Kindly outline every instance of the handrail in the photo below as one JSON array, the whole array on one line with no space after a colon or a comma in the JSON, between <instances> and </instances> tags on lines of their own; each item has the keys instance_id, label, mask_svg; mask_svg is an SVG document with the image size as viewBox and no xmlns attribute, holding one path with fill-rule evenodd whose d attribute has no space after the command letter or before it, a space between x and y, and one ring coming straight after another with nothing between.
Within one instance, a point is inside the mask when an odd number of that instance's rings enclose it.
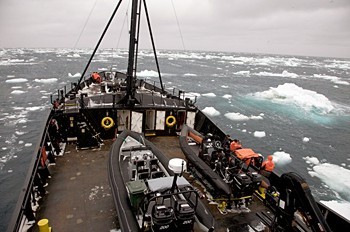
<instances>
[{"instance_id":1,"label":"handrail","mask_svg":"<svg viewBox=\"0 0 350 232\"><path fill-rule=\"evenodd\" d=\"M21 224L20 224L24 216L24 211L26 208L28 201L31 201L30 196L32 192L33 186L34 178L38 171L38 167L40 162L41 148L44 144L46 136L47 136L48 128L51 117L50 118L51 111L45 114L48 119L44 125L40 129L40 131L43 131L40 140L36 145L32 160L30 163L29 168L23 186L22 191L19 197L14 211L13 212L9 225L7 229L8 232L15 232L19 231Z\"/></svg>"},{"instance_id":2,"label":"handrail","mask_svg":"<svg viewBox=\"0 0 350 232\"><path fill-rule=\"evenodd\" d=\"M185 98L189 97L194 98L194 102L195 101L197 100L197 96L194 94L189 93L183 90L179 89L175 87L172 87L172 92L170 93L174 96L178 97L180 99L185 100ZM157 81L153 80L152 79L153 83L151 83L150 84L149 79L145 78L147 79L138 79L139 81L143 81L142 82L156 87L157 85L161 85L163 87L158 87L157 88L165 89L165 85ZM163 93L166 94L166 92L164 89Z\"/></svg>"},{"instance_id":3,"label":"handrail","mask_svg":"<svg viewBox=\"0 0 350 232\"><path fill-rule=\"evenodd\" d=\"M152 84L148 79L138 79L138 84L139 86L146 85L146 89L150 91L158 92L161 96L171 95L171 97L180 100L185 100L186 102L186 98L189 98L195 103L197 99L197 96L193 94L184 91L173 86L169 93L165 91L162 92L160 87L157 87L160 83L154 80ZM99 92L101 93L95 93L93 97L96 99L94 100L100 100L92 107L87 104L84 105L84 108L103 107L109 106L114 107L116 102L110 101L112 102L105 101L104 98L110 95L103 92ZM61 100L61 104L65 105L66 102L62 99L65 99L73 91L75 91L75 87L71 87L71 89L67 91L67 86L64 86L64 96L57 95L57 98ZM83 85L86 84L84 83L89 81L89 76L85 76L83 80L86 80L79 85ZM80 98L81 100L81 94L78 94L74 92L76 98ZM142 96L144 94L140 93L141 97L140 102L141 104L143 100ZM150 89L149 86L153 86L154 89ZM53 98L52 95L51 98ZM153 92L152 95L153 97Z\"/></svg>"},{"instance_id":4,"label":"handrail","mask_svg":"<svg viewBox=\"0 0 350 232\"><path fill-rule=\"evenodd\" d=\"M61 104L65 105L65 103L64 99L67 98L70 93L73 93L77 95L74 97L81 97L75 92L77 83L71 83L64 86L58 90L56 94L52 94L51 97L51 103L53 103L55 99L56 100L60 101ZM173 87L170 90L169 94L170 94L180 100L186 100L186 98L188 98L194 102L192 103L196 103L198 97L194 94L188 93L186 91ZM165 85L157 81L144 78L146 79L137 79L139 85L143 85L143 84L147 85L152 86L154 87L153 91L158 92L163 95L167 95L167 92L161 89L165 89ZM80 85L84 85L85 83L89 81L89 75L86 75L81 78L85 81L80 83ZM95 96L100 96L102 100L103 98L106 94L101 92L100 94L96 94ZM97 104L100 106L106 106L109 104L104 101L100 101L104 103ZM91 108L89 107L85 105L86 108ZM148 89L151 90L152 92L152 89ZM156 87L159 86L161 87Z\"/></svg>"}]
</instances>

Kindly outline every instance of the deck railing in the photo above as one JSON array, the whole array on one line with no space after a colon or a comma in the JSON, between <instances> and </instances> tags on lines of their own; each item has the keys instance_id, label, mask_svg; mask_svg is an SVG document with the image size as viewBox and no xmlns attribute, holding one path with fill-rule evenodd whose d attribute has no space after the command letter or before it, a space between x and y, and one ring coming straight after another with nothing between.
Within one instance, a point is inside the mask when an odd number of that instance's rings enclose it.
<instances>
[{"instance_id":1,"label":"deck railing","mask_svg":"<svg viewBox=\"0 0 350 232\"><path fill-rule=\"evenodd\" d=\"M48 134L48 130L49 124L51 117L48 111L46 118L48 118L47 122L43 124L41 129L42 133L39 137L39 141L35 148L32 159L30 163L28 171L24 182L23 187L12 215L7 231L9 232L26 231L22 228L28 228L29 226L25 224L28 222L28 214L33 213L31 205L34 195L34 179L38 174L38 170L41 160L41 151L45 144L45 140Z\"/></svg>"},{"instance_id":2,"label":"deck railing","mask_svg":"<svg viewBox=\"0 0 350 232\"><path fill-rule=\"evenodd\" d=\"M183 90L173 87L169 88L167 92L162 92L162 90L159 86L160 86L160 82L152 80L146 78L145 80L141 79L136 80L139 86L145 86L149 90L153 92L151 94L152 98L152 102L156 102L155 97L157 96L159 100L159 94L160 92L161 105L163 101L163 95L165 100L169 95L173 99L178 99L178 105L186 104L180 101L186 101L187 97L191 102L196 103L197 96L193 94L187 93ZM54 104L54 101L58 101L60 105L62 105L64 109L73 110L78 110L81 106L81 101L84 95L79 95L75 92L76 84L74 83L70 83L57 90L56 94L51 95L51 103ZM104 90L94 95L94 103L93 107L114 107L117 102L115 102L119 99L115 96L118 92L112 94L108 94ZM81 88L90 83L89 76L86 76L82 79L84 80L80 85ZM85 102L84 107L88 108L92 107L89 102ZM141 93L140 103L143 104L144 99L144 94ZM165 85L163 85L163 89L165 89ZM146 96L150 96L149 92Z\"/></svg>"}]
</instances>

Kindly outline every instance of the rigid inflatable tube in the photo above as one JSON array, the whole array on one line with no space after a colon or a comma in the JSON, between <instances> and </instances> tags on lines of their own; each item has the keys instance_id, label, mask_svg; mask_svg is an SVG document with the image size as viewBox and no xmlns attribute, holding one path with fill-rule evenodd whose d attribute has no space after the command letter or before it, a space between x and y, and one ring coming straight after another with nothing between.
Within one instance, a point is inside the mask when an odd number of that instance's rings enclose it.
<instances>
[{"instance_id":1,"label":"rigid inflatable tube","mask_svg":"<svg viewBox=\"0 0 350 232\"><path fill-rule=\"evenodd\" d=\"M123 180L120 169L120 164L119 160L120 156L120 148L123 142L124 142L123 138L127 137L129 134L125 130L116 140L112 146L109 155L108 171L109 175L109 180L113 194L114 201L116 209L122 209L122 213L117 210L118 215L118 219L121 229L121 231L126 232L132 232L139 231L138 223L130 207L126 187Z\"/></svg>"},{"instance_id":2,"label":"rigid inflatable tube","mask_svg":"<svg viewBox=\"0 0 350 232\"><path fill-rule=\"evenodd\" d=\"M193 130L187 126L184 126L181 132L180 141L180 146L183 152L187 158L192 164L196 166L196 168L206 179L209 182L216 188L228 195L231 195L231 189L227 183L223 181L223 179L215 172L201 159L198 156L190 147L188 144L187 139L187 135L189 131L196 134L196 131Z\"/></svg>"}]
</instances>

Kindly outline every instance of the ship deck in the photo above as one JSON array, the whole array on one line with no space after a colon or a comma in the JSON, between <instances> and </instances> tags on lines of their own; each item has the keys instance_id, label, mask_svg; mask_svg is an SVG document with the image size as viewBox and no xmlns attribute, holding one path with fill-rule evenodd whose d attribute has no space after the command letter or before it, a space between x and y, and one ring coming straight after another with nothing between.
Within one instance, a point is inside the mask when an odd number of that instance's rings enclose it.
<instances>
[{"instance_id":1,"label":"ship deck","mask_svg":"<svg viewBox=\"0 0 350 232\"><path fill-rule=\"evenodd\" d=\"M108 180L107 168L108 152L112 141L104 141L104 145L100 149L76 150L75 144L67 144L64 155L56 158L56 166L50 166L51 179L46 189L49 193L44 198L37 216L38 219L47 218L53 231L59 232L62 231L74 231L78 232L89 231L109 231L118 228L117 216ZM33 231L39 231L36 225Z\"/></svg>"},{"instance_id":2,"label":"ship deck","mask_svg":"<svg viewBox=\"0 0 350 232\"><path fill-rule=\"evenodd\" d=\"M38 220L45 218L49 220L49 224L55 232L76 230L76 232L97 231L115 231L119 228L116 211L109 186L107 168L108 152L113 141L104 141L104 145L99 149L77 150L75 144L67 144L64 156L56 158L56 166L50 166L50 172L52 177L46 189L49 193L44 198L37 215ZM209 204L208 200L202 199L212 212L217 221L218 227L216 231L227 231L227 227L232 231L250 231L246 224L250 224L255 227L260 221L255 213L266 209L259 199L255 199L250 207L250 212L230 213L224 215L219 212L216 205ZM185 158L181 150L178 137L149 137L148 140L152 142L166 155L170 158ZM191 176L185 175L192 184L201 189L197 182ZM36 224L32 231L39 231Z\"/></svg>"}]
</instances>

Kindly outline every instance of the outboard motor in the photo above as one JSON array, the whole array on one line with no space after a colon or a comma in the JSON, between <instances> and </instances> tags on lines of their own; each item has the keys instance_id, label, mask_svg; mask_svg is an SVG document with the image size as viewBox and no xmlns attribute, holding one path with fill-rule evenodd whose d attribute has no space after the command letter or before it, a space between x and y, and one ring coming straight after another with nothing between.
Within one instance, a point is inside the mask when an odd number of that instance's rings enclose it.
<instances>
[{"instance_id":1,"label":"outboard motor","mask_svg":"<svg viewBox=\"0 0 350 232\"><path fill-rule=\"evenodd\" d=\"M261 184L262 180L262 176L259 173L255 172L251 172L247 174L251 179L252 181L251 189L251 193L252 195L254 191L258 189Z\"/></svg>"},{"instance_id":2,"label":"outboard motor","mask_svg":"<svg viewBox=\"0 0 350 232\"><path fill-rule=\"evenodd\" d=\"M200 151L201 149L199 156L201 159L205 161L209 164L208 162L210 162L212 152L215 150L213 146L213 145L212 141L210 137L213 135L209 134L206 136L205 136L201 144ZM207 156L206 157L206 158L203 157Z\"/></svg>"},{"instance_id":3,"label":"outboard motor","mask_svg":"<svg viewBox=\"0 0 350 232\"><path fill-rule=\"evenodd\" d=\"M172 208L169 208L164 205L154 205L152 211L152 231L155 232L163 232L172 231L173 229L174 223L173 225L174 219L174 212Z\"/></svg>"},{"instance_id":4,"label":"outboard motor","mask_svg":"<svg viewBox=\"0 0 350 232\"><path fill-rule=\"evenodd\" d=\"M235 198L238 198L251 195L250 192L252 181L250 177L243 173L239 173L241 174L238 174L233 177L233 180L232 184L234 189L233 193Z\"/></svg>"},{"instance_id":5,"label":"outboard motor","mask_svg":"<svg viewBox=\"0 0 350 232\"><path fill-rule=\"evenodd\" d=\"M192 231L195 219L195 212L193 208L189 205L187 201L183 200L180 200L175 202L175 211L176 223L175 221L176 228L182 232Z\"/></svg>"}]
</instances>

